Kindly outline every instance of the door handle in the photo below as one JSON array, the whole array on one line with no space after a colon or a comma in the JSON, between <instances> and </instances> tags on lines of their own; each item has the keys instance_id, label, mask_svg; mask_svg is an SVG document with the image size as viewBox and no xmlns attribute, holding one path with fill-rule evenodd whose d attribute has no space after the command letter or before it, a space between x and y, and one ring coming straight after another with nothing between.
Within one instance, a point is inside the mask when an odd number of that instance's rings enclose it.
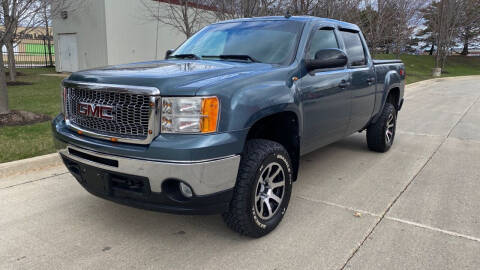
<instances>
[{"instance_id":1,"label":"door handle","mask_svg":"<svg viewBox=\"0 0 480 270\"><path fill-rule=\"evenodd\" d=\"M369 83L370 84L375 82L375 78L373 77L371 77L367 79L367 83Z\"/></svg>"},{"instance_id":2,"label":"door handle","mask_svg":"<svg viewBox=\"0 0 480 270\"><path fill-rule=\"evenodd\" d=\"M346 80L342 80L338 86L342 89L344 89L349 86L349 84Z\"/></svg>"}]
</instances>

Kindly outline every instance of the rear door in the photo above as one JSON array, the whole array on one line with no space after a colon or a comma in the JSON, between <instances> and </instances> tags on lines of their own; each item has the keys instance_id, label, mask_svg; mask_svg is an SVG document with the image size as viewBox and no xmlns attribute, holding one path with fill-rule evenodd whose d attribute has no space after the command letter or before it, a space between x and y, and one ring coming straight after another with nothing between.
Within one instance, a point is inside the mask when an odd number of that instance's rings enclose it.
<instances>
[{"instance_id":1,"label":"rear door","mask_svg":"<svg viewBox=\"0 0 480 270\"><path fill-rule=\"evenodd\" d=\"M363 128L369 121L372 115L375 103L375 73L373 65L363 38L360 32L349 30L341 29L340 33L342 37L347 55L349 59L348 69L351 75L351 82L349 88L351 99L351 116L348 129L348 133L353 133Z\"/></svg>"},{"instance_id":2,"label":"rear door","mask_svg":"<svg viewBox=\"0 0 480 270\"><path fill-rule=\"evenodd\" d=\"M303 128L302 153L307 153L341 138L345 135L349 120L350 110L348 91L347 89L349 82L349 71L344 67L331 70L321 69L315 70L308 72L301 78L299 86L301 93L304 123ZM323 49L336 48L340 48L338 34L333 27L319 25L311 32L304 59L313 59L317 51Z\"/></svg>"}]
</instances>

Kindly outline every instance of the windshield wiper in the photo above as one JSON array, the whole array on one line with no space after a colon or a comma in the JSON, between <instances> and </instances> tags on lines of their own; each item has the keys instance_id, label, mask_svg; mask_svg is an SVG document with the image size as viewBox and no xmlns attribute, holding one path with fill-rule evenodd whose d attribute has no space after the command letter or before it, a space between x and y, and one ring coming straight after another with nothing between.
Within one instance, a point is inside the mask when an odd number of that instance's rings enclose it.
<instances>
[{"instance_id":1,"label":"windshield wiper","mask_svg":"<svg viewBox=\"0 0 480 270\"><path fill-rule=\"evenodd\" d=\"M173 58L185 59L190 58L197 60L199 60L202 58L197 55L193 54L179 54L175 55L172 55L168 57L168 59Z\"/></svg>"},{"instance_id":2,"label":"windshield wiper","mask_svg":"<svg viewBox=\"0 0 480 270\"><path fill-rule=\"evenodd\" d=\"M202 55L202 58L217 58L227 60L227 59L238 60L248 60L252 62L256 62L260 63L262 62L258 60L251 56L247 55L216 55L218 56L210 55Z\"/></svg>"}]
</instances>

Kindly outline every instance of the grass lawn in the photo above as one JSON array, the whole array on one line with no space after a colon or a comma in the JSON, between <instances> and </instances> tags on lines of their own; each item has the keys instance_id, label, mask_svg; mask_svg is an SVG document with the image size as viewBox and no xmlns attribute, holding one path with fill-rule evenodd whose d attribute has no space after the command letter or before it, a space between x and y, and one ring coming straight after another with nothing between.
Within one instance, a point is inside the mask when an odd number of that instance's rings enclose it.
<instances>
[{"instance_id":1,"label":"grass lawn","mask_svg":"<svg viewBox=\"0 0 480 270\"><path fill-rule=\"evenodd\" d=\"M419 81L434 78L431 76L434 65L434 57L427 55L401 55L400 58L405 64L406 70L406 82L407 84ZM446 73L442 74L442 77L473 75L480 75L480 57L452 56L447 58ZM379 54L374 56L375 59L395 59L394 55L390 54Z\"/></svg>"},{"instance_id":2,"label":"grass lawn","mask_svg":"<svg viewBox=\"0 0 480 270\"><path fill-rule=\"evenodd\" d=\"M60 87L61 77L45 76L40 76L40 74L49 73L55 73L54 69L40 68L36 69L20 69L26 76L17 77L19 81L32 82L34 85L16 86L8 87L10 108L12 109L29 111L37 113L43 113L51 116L52 118L57 115L60 109ZM25 126L5 127L0 128L0 163L51 153L55 151L54 149L50 126L50 122L46 122L37 124ZM434 60L432 56L424 56L404 55L400 57L405 62L407 73L407 83L411 83L422 80L430 79ZM473 57L453 56L448 58L445 76L480 75L480 57ZM376 55L375 59L393 59L394 55Z\"/></svg>"},{"instance_id":3,"label":"grass lawn","mask_svg":"<svg viewBox=\"0 0 480 270\"><path fill-rule=\"evenodd\" d=\"M61 77L43 76L39 74L55 73L54 69L48 68L37 68L35 69L18 69L26 76L18 76L18 81L35 83L32 85L12 86L8 86L9 102L10 109L30 111L50 115L52 118L58 114L60 109L60 87ZM36 124L24 126L0 127L0 163L51 153L55 151L52 138L50 126L50 121Z\"/></svg>"}]
</instances>

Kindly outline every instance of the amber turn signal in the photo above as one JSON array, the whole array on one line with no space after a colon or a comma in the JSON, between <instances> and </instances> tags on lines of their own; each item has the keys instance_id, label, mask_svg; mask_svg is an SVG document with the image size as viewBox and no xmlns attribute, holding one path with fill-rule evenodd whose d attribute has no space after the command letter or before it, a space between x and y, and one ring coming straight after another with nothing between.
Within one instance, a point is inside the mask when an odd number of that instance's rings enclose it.
<instances>
[{"instance_id":1,"label":"amber turn signal","mask_svg":"<svg viewBox=\"0 0 480 270\"><path fill-rule=\"evenodd\" d=\"M201 123L201 132L204 133L208 133L215 132L217 128L218 117L219 111L219 102L217 97L210 97L202 99L202 105L201 112L202 116Z\"/></svg>"}]
</instances>

